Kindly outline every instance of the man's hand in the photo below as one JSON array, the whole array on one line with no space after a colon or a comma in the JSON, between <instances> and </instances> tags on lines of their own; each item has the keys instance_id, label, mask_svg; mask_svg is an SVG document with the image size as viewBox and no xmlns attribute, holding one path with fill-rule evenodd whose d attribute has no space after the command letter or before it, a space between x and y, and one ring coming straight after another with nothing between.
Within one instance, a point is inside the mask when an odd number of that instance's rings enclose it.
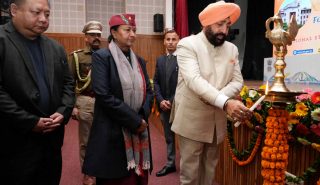
<instances>
[{"instance_id":1,"label":"man's hand","mask_svg":"<svg viewBox=\"0 0 320 185\"><path fill-rule=\"evenodd\" d=\"M246 120L250 119L252 115L252 111L251 111L240 101L232 99L229 99L225 107L225 110L229 116L230 116L237 121L244 122L242 121Z\"/></svg>"},{"instance_id":2,"label":"man's hand","mask_svg":"<svg viewBox=\"0 0 320 185\"><path fill-rule=\"evenodd\" d=\"M54 123L52 118L40 118L38 122L32 130L33 132L42 133L50 132L54 130L61 125L58 123Z\"/></svg>"},{"instance_id":3,"label":"man's hand","mask_svg":"<svg viewBox=\"0 0 320 185\"><path fill-rule=\"evenodd\" d=\"M61 114L57 112L53 114L49 117L53 119L53 124L57 124L57 123L61 124L63 122L64 118L65 117Z\"/></svg>"},{"instance_id":4,"label":"man's hand","mask_svg":"<svg viewBox=\"0 0 320 185\"><path fill-rule=\"evenodd\" d=\"M141 123L136 132L139 133L141 133L146 129L148 125L144 119L142 119Z\"/></svg>"},{"instance_id":5,"label":"man's hand","mask_svg":"<svg viewBox=\"0 0 320 185\"><path fill-rule=\"evenodd\" d=\"M160 106L161 110L166 111L170 110L171 108L171 104L169 100L163 100L160 102Z\"/></svg>"},{"instance_id":6,"label":"man's hand","mask_svg":"<svg viewBox=\"0 0 320 185\"><path fill-rule=\"evenodd\" d=\"M77 120L78 120L79 113L79 109L75 107L74 106L72 113L72 117L71 115L72 119Z\"/></svg>"},{"instance_id":7,"label":"man's hand","mask_svg":"<svg viewBox=\"0 0 320 185\"><path fill-rule=\"evenodd\" d=\"M37 124L33 129L34 132L42 133L46 133L54 131L56 128L60 127L61 124L64 118L65 117L61 114L56 112L49 117L51 118L40 118L40 119Z\"/></svg>"}]
</instances>

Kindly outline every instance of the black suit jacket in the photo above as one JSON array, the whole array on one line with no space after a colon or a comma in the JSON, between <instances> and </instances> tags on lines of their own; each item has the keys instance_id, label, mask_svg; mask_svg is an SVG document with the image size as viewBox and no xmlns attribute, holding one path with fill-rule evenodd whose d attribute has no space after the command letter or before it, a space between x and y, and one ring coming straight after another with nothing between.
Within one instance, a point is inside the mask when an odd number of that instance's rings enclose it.
<instances>
[{"instance_id":1,"label":"black suit jacket","mask_svg":"<svg viewBox=\"0 0 320 185\"><path fill-rule=\"evenodd\" d=\"M35 73L35 68L29 55L27 50L22 41L21 35L16 31L11 22L9 23L0 27L0 120L1 124L0 137L0 145L3 149L1 151L0 164L10 164L1 162L8 162L20 157L29 162L33 159L42 157L41 151L41 147L46 146L59 154L63 141L64 129L63 125L53 132L46 134L39 134L32 132L33 127L36 125L40 117L47 117L55 112L61 113L64 117L64 123L68 122L74 103L74 85L73 80L69 72L66 56L63 47L56 42L44 36L40 36L40 44L43 51L47 69L48 82L50 94L50 111L48 116L38 106L40 95ZM10 165L10 169L23 166L17 162ZM4 170L9 172L9 167L3 165Z\"/></svg>"},{"instance_id":2,"label":"black suit jacket","mask_svg":"<svg viewBox=\"0 0 320 185\"><path fill-rule=\"evenodd\" d=\"M163 99L169 100L172 104L174 97L175 93L177 84L178 72L178 67L176 58L175 56L175 60L171 61L174 64L170 64L170 68L168 74L170 74L166 77L166 63L167 57L168 56L165 55L161 56L157 59L156 64L155 74L153 79L154 87L155 94L158 106ZM166 78L170 78L169 79L169 97L165 98L166 88Z\"/></svg>"},{"instance_id":3,"label":"black suit jacket","mask_svg":"<svg viewBox=\"0 0 320 185\"><path fill-rule=\"evenodd\" d=\"M140 126L142 117L147 122L150 112L153 98L153 94L146 68L145 62L140 58L138 58L144 74L146 85L146 93L145 102L138 114L124 102L122 88L116 64L110 52L106 47L93 53L92 58L92 86L96 96L93 124L91 128L86 154L83 166L83 172L96 177L105 178L120 178L129 175L127 168L127 162L125 150L125 145L122 131L122 127L125 127L129 129L133 132ZM151 155L151 146L149 142L150 150L150 157Z\"/></svg>"}]
</instances>

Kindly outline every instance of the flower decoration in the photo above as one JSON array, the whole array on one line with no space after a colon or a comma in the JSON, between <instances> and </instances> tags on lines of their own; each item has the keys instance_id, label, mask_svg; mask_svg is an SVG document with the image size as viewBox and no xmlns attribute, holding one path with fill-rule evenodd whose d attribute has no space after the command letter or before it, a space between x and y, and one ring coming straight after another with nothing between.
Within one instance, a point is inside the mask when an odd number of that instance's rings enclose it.
<instances>
[{"instance_id":1,"label":"flower decoration","mask_svg":"<svg viewBox=\"0 0 320 185\"><path fill-rule=\"evenodd\" d=\"M246 120L244 123L248 128L252 129L254 133L253 133L249 143L248 147L242 151L238 151L234 141L233 134L232 123L228 122L228 129L227 139L230 153L232 157L233 161L235 161L238 165L243 166L249 164L254 158L262 142L262 140L265 130L265 120L267 112L270 107L270 103L266 102L263 102L255 109L254 114L250 120ZM253 103L259 99L261 95L257 91L253 89L249 89L245 85L240 92L240 99L249 109L253 104Z\"/></svg>"},{"instance_id":2,"label":"flower decoration","mask_svg":"<svg viewBox=\"0 0 320 185\"><path fill-rule=\"evenodd\" d=\"M306 93L307 94L302 94L298 96L297 95L297 100L298 102L305 101L311 98L311 96L313 93L312 89L311 88L307 88L304 90L302 91Z\"/></svg>"},{"instance_id":3,"label":"flower decoration","mask_svg":"<svg viewBox=\"0 0 320 185\"><path fill-rule=\"evenodd\" d=\"M258 92L256 90L250 89L248 92L248 96L251 98L256 98L254 97L258 96Z\"/></svg>"},{"instance_id":4,"label":"flower decoration","mask_svg":"<svg viewBox=\"0 0 320 185\"><path fill-rule=\"evenodd\" d=\"M304 90L306 94L295 98L299 101L288 104L285 111L271 110L272 103L263 101L254 111L253 115L250 120L246 120L244 125L253 131L248 148L242 151L238 151L233 138L232 128L233 124L228 121L228 131L227 138L232 158L238 165L243 166L249 164L253 159L261 143L264 144L262 151L262 159L261 163L262 167L262 176L268 181L273 183L278 182L283 182L284 178L284 171L287 161L288 156L287 153L289 145L303 145L314 149L320 153L320 92L314 92L309 88ZM238 97L247 107L251 107L253 103L259 99L261 95L257 91L244 86ZM317 169L320 169L320 157L315 160L315 161L302 175L295 178L287 176L286 178L286 182L298 183L302 180L306 181L317 172ZM266 89L266 85L258 87L262 90ZM265 136L265 142L261 141L264 134ZM284 137L287 137L288 143L285 143Z\"/></svg>"},{"instance_id":5,"label":"flower decoration","mask_svg":"<svg viewBox=\"0 0 320 185\"><path fill-rule=\"evenodd\" d=\"M300 124L297 124L296 128L297 134L304 136L306 136L310 133L308 128L303 124L299 123Z\"/></svg>"},{"instance_id":6,"label":"flower decoration","mask_svg":"<svg viewBox=\"0 0 320 185\"><path fill-rule=\"evenodd\" d=\"M268 116L266 120L266 137L264 141L265 145L262 149L261 156L262 157L261 164L262 168L261 173L264 179L264 184L284 184L285 180L285 172L288 162L288 154L289 146L286 139L287 138L288 130L287 120L289 116L288 112L286 110L274 109L272 108L268 110Z\"/></svg>"},{"instance_id":7,"label":"flower decoration","mask_svg":"<svg viewBox=\"0 0 320 185\"><path fill-rule=\"evenodd\" d=\"M303 116L307 115L308 111L308 107L302 102L300 102L296 104L296 111L295 111L298 116Z\"/></svg>"},{"instance_id":8,"label":"flower decoration","mask_svg":"<svg viewBox=\"0 0 320 185\"><path fill-rule=\"evenodd\" d=\"M247 99L246 97L246 107L250 108L253 104L253 103L252 99L248 97Z\"/></svg>"},{"instance_id":9,"label":"flower decoration","mask_svg":"<svg viewBox=\"0 0 320 185\"><path fill-rule=\"evenodd\" d=\"M317 108L311 112L311 116L313 120L320 121L320 108Z\"/></svg>"},{"instance_id":10,"label":"flower decoration","mask_svg":"<svg viewBox=\"0 0 320 185\"><path fill-rule=\"evenodd\" d=\"M258 123L262 124L264 122L263 118L259 113L255 112L254 113L255 119L256 119Z\"/></svg>"},{"instance_id":11,"label":"flower decoration","mask_svg":"<svg viewBox=\"0 0 320 185\"><path fill-rule=\"evenodd\" d=\"M289 111L289 117L288 126L289 130L290 138L292 138L291 143L292 145L297 144L305 145L307 147L311 147L319 152L320 152L320 122L319 124L320 118L320 92L314 92L310 89L303 90L308 93L302 98L297 97L299 103L292 103L288 105L286 109ZM309 167L306 170L301 176L294 177L287 177L288 182L298 183L302 180L306 181L308 179L316 173L319 168L320 164L320 158L317 158L313 164Z\"/></svg>"},{"instance_id":12,"label":"flower decoration","mask_svg":"<svg viewBox=\"0 0 320 185\"><path fill-rule=\"evenodd\" d=\"M312 94L311 99L312 103L318 105L320 105L320 92L316 92Z\"/></svg>"},{"instance_id":13,"label":"flower decoration","mask_svg":"<svg viewBox=\"0 0 320 185\"><path fill-rule=\"evenodd\" d=\"M317 126L317 124L312 124L310 127L311 131L318 136L320 136L320 122Z\"/></svg>"},{"instance_id":14,"label":"flower decoration","mask_svg":"<svg viewBox=\"0 0 320 185\"><path fill-rule=\"evenodd\" d=\"M248 90L247 86L243 86L242 91L241 89L240 95L241 97L245 97L247 95L248 91Z\"/></svg>"},{"instance_id":15,"label":"flower decoration","mask_svg":"<svg viewBox=\"0 0 320 185\"><path fill-rule=\"evenodd\" d=\"M320 124L318 129L318 125L320 120L320 104L316 104L317 102L316 100L318 96L320 99L320 92L313 92L310 96L310 98L301 101L296 103L292 103L288 105L286 109L288 110L289 114L289 121L288 119L289 129L291 126L290 135L294 137L294 138L301 137L304 139L308 140L311 142L320 142ZM311 93L311 89L306 89L305 92Z\"/></svg>"}]
</instances>

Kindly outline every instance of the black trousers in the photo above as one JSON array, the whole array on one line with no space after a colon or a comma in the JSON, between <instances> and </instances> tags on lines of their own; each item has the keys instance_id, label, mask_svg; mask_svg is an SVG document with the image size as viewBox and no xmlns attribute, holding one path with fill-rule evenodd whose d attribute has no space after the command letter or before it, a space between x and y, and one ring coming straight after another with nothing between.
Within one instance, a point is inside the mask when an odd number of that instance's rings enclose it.
<instances>
[{"instance_id":1,"label":"black trousers","mask_svg":"<svg viewBox=\"0 0 320 185\"><path fill-rule=\"evenodd\" d=\"M171 123L169 123L170 113L170 111L166 112L162 111L160 111L160 118L164 129L164 133L167 146L167 162L166 166L170 167L174 167L175 165L175 135L173 131L171 129Z\"/></svg>"},{"instance_id":2,"label":"black trousers","mask_svg":"<svg viewBox=\"0 0 320 185\"><path fill-rule=\"evenodd\" d=\"M59 185L61 176L62 164L61 146L59 144L55 145L52 139L44 138L42 136L42 140L39 138L26 139L26 146L16 147L14 151L10 150L10 153L6 152L2 153L0 160L1 162L0 164L4 173L0 173L1 180L0 184L9 185ZM9 147L12 149L13 147Z\"/></svg>"}]
</instances>

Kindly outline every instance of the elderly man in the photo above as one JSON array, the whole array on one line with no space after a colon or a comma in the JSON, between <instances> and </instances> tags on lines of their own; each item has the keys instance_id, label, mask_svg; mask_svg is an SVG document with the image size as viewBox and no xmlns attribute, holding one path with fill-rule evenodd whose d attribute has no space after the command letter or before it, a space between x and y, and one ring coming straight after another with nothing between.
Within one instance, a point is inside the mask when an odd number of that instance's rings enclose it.
<instances>
[{"instance_id":1,"label":"elderly man","mask_svg":"<svg viewBox=\"0 0 320 185\"><path fill-rule=\"evenodd\" d=\"M219 145L224 139L226 131L226 113L240 121L251 116L252 112L240 102L231 98L237 94L242 87L243 79L240 70L238 59L238 51L236 46L229 42L225 41L227 35L230 27L240 16L240 10L239 6L233 3L225 3L223 0L218 2L210 4L199 14L199 19L203 27L202 31L198 34L187 37L181 40L177 47L177 60L179 68L178 84L176 90L174 116L172 130L178 135L181 160L180 161L180 184L185 185L211 185L213 181L215 172L215 168L218 161Z\"/></svg>"},{"instance_id":2,"label":"elderly man","mask_svg":"<svg viewBox=\"0 0 320 185\"><path fill-rule=\"evenodd\" d=\"M91 126L93 119L93 114L95 98L91 86L91 69L92 61L91 57L94 52L100 48L101 41L102 25L99 21L88 21L84 27L82 32L85 34L84 39L86 44L85 48L72 52L69 61L70 68L74 78L76 82L76 88L75 90L77 97L75 108L73 110L72 114L73 118L79 120L79 139L80 157L80 161L81 169L83 162L84 158ZM83 185L95 185L95 178L84 174Z\"/></svg>"},{"instance_id":3,"label":"elderly man","mask_svg":"<svg viewBox=\"0 0 320 185\"><path fill-rule=\"evenodd\" d=\"M56 42L41 34L47 30L49 23L50 8L48 0L12 0L10 6L10 10L12 21L0 27L0 118L1 122L0 139L0 145L2 148L0 154L0 163L3 170L0 174L1 180L1 184L10 185L59 185L62 163L61 148L63 143L64 133L64 126L68 121L74 105L74 83L69 71L66 55L63 47Z\"/></svg>"}]
</instances>

